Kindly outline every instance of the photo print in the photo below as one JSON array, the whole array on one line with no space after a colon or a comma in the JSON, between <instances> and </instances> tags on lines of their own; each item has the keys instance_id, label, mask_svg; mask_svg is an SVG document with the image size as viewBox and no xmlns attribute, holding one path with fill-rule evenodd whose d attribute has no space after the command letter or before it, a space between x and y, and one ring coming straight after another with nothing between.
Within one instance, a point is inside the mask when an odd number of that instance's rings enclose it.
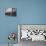
<instances>
[{"instance_id":1,"label":"photo print","mask_svg":"<svg viewBox=\"0 0 46 46\"><path fill-rule=\"evenodd\" d=\"M5 11L5 15L10 16L16 16L16 8L6 8Z\"/></svg>"}]
</instances>

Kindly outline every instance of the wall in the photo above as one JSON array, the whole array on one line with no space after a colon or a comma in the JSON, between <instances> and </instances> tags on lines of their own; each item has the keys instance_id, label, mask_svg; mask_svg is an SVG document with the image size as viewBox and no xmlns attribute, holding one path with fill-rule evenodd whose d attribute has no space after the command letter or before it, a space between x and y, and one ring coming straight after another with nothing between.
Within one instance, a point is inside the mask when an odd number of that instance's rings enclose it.
<instances>
[{"instance_id":1,"label":"wall","mask_svg":"<svg viewBox=\"0 0 46 46\"><path fill-rule=\"evenodd\" d=\"M16 32L16 34L18 30L17 29L17 24L46 24L46 0L0 0L0 9L1 7L0 12L0 44L4 44L9 42L8 41L7 37L10 31L11 32ZM5 16L4 12L5 11L1 9L8 8L10 7L14 7L17 8L17 15L18 16L14 17ZM17 40L16 41L17 43Z\"/></svg>"}]
</instances>

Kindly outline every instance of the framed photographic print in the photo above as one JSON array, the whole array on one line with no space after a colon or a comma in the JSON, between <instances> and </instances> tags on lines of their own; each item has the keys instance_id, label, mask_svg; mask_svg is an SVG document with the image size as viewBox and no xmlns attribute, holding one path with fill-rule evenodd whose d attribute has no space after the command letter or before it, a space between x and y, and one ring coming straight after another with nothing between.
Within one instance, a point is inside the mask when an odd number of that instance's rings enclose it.
<instances>
[{"instance_id":1,"label":"framed photographic print","mask_svg":"<svg viewBox=\"0 0 46 46\"><path fill-rule=\"evenodd\" d=\"M33 45L34 46L34 44L35 42L35 45L43 45L43 43L46 43L46 25L44 24L39 25L41 24L19 24L18 27L18 40L20 44L20 46L28 46L26 45L30 46ZM40 44L40 43L41 43L42 44Z\"/></svg>"},{"instance_id":2,"label":"framed photographic print","mask_svg":"<svg viewBox=\"0 0 46 46\"><path fill-rule=\"evenodd\" d=\"M16 16L16 11L17 13L16 8L5 8L5 15L10 16Z\"/></svg>"},{"instance_id":3,"label":"framed photographic print","mask_svg":"<svg viewBox=\"0 0 46 46\"><path fill-rule=\"evenodd\" d=\"M25 38L25 40L38 41L46 41L46 25L29 25L25 24L21 25L22 24L18 25L18 31L21 31L17 33L20 33L20 40L24 40Z\"/></svg>"}]
</instances>

